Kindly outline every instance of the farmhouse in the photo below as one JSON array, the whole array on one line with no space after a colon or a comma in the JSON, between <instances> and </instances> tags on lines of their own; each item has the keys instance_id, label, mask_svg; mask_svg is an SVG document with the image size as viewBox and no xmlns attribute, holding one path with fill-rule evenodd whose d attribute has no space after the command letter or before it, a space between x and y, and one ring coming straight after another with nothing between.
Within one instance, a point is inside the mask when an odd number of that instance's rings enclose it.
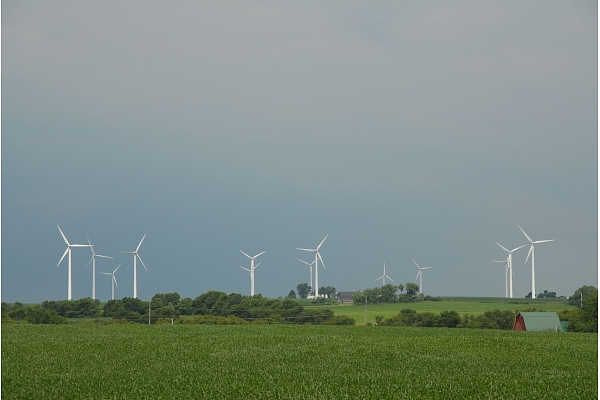
<instances>
[{"instance_id":1,"label":"farmhouse","mask_svg":"<svg viewBox=\"0 0 600 400\"><path fill-rule=\"evenodd\" d=\"M353 301L353 292L339 292L337 297L339 302L344 303L352 303Z\"/></svg>"},{"instance_id":2,"label":"farmhouse","mask_svg":"<svg viewBox=\"0 0 600 400\"><path fill-rule=\"evenodd\" d=\"M515 319L513 330L530 331L541 331L562 332L561 323L558 316L555 312L519 312Z\"/></svg>"}]
</instances>

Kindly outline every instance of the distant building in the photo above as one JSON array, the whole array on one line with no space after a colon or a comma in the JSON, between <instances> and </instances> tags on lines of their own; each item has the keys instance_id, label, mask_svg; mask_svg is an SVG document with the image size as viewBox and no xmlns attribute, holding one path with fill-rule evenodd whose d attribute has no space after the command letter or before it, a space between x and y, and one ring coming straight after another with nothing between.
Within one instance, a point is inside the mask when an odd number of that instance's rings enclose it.
<instances>
[{"instance_id":1,"label":"distant building","mask_svg":"<svg viewBox=\"0 0 600 400\"><path fill-rule=\"evenodd\" d=\"M530 331L540 331L561 332L563 331L560 319L555 312L519 312L515 319L513 330Z\"/></svg>"},{"instance_id":2,"label":"distant building","mask_svg":"<svg viewBox=\"0 0 600 400\"><path fill-rule=\"evenodd\" d=\"M352 303L353 301L353 296L354 292L339 292L337 298L339 303Z\"/></svg>"}]
</instances>

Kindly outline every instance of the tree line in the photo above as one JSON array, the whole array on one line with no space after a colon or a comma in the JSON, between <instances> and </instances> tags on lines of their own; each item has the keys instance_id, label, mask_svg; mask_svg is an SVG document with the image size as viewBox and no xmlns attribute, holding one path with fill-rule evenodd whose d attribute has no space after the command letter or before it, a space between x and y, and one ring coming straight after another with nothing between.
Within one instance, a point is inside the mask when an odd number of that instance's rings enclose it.
<instances>
[{"instance_id":1,"label":"tree line","mask_svg":"<svg viewBox=\"0 0 600 400\"><path fill-rule=\"evenodd\" d=\"M18 302L12 305L2 302L2 323L20 322L50 324L68 323L72 318L97 318L96 324L102 322L98 317L107 317L111 319L103 323L193 323L204 324L208 323L225 324L260 323L315 324L331 324L354 325L355 321L348 316L334 316L333 311L328 309L306 309L296 301L289 299L267 299L260 295L250 296L213 291L209 291L194 298L182 298L178 293L156 294L149 302L134 298L126 297L120 300L110 300L100 307L100 301L87 298L78 300L46 301L38 305L25 306Z\"/></svg>"},{"instance_id":2,"label":"tree line","mask_svg":"<svg viewBox=\"0 0 600 400\"><path fill-rule=\"evenodd\" d=\"M409 282L404 285L402 284L397 285L387 284L380 287L370 288L365 289L362 291L357 291L353 293L353 304L358 305L367 303L371 304L386 303L404 303L413 302L419 300L424 300L441 301L441 297L423 296L419 294L419 285Z\"/></svg>"}]
</instances>

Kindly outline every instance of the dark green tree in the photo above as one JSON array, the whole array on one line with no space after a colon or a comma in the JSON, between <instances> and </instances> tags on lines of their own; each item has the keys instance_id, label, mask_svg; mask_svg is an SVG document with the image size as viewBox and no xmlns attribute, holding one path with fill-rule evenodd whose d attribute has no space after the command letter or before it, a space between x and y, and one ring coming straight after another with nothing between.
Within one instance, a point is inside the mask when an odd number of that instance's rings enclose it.
<instances>
[{"instance_id":1,"label":"dark green tree","mask_svg":"<svg viewBox=\"0 0 600 400\"><path fill-rule=\"evenodd\" d=\"M327 297L331 298L336 296L337 292L335 288L331 286L323 286L319 288L319 295L327 295Z\"/></svg>"},{"instance_id":2,"label":"dark green tree","mask_svg":"<svg viewBox=\"0 0 600 400\"><path fill-rule=\"evenodd\" d=\"M296 289L297 295L301 298L307 298L307 297L310 292L312 288L306 283L300 283L302 284L298 284Z\"/></svg>"},{"instance_id":3,"label":"dark green tree","mask_svg":"<svg viewBox=\"0 0 600 400\"><path fill-rule=\"evenodd\" d=\"M288 293L287 298L296 298L296 294L294 290L290 290L289 295Z\"/></svg>"},{"instance_id":4,"label":"dark green tree","mask_svg":"<svg viewBox=\"0 0 600 400\"><path fill-rule=\"evenodd\" d=\"M416 298L419 292L419 285L415 284L417 283L410 282L405 285L406 293L406 295L410 298Z\"/></svg>"},{"instance_id":5,"label":"dark green tree","mask_svg":"<svg viewBox=\"0 0 600 400\"><path fill-rule=\"evenodd\" d=\"M573 295L570 296L568 302L570 305L574 305L580 307L581 303L581 298L585 299L587 295L597 292L597 288L593 286L589 285L584 285L575 291Z\"/></svg>"}]
</instances>

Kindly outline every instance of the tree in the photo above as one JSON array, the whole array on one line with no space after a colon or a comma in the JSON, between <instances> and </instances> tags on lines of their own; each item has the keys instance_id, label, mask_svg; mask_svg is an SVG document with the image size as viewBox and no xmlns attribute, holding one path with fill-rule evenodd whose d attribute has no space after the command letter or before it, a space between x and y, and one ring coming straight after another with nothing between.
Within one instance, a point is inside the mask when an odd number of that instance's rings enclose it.
<instances>
[{"instance_id":1,"label":"tree","mask_svg":"<svg viewBox=\"0 0 600 400\"><path fill-rule=\"evenodd\" d=\"M414 298L418 295L419 289L419 285L418 285L415 283L410 282L405 285L406 293L409 298Z\"/></svg>"},{"instance_id":2,"label":"tree","mask_svg":"<svg viewBox=\"0 0 600 400\"><path fill-rule=\"evenodd\" d=\"M404 288L405 288L403 284L399 284L397 287L397 288L401 293L402 294L404 290Z\"/></svg>"},{"instance_id":3,"label":"tree","mask_svg":"<svg viewBox=\"0 0 600 400\"><path fill-rule=\"evenodd\" d=\"M312 288L306 283L302 283L297 285L297 293L300 298L307 298L307 297L310 292Z\"/></svg>"},{"instance_id":4,"label":"tree","mask_svg":"<svg viewBox=\"0 0 600 400\"><path fill-rule=\"evenodd\" d=\"M337 293L336 289L334 287L330 286L321 286L323 287L319 288L319 294L327 295L328 298L334 297Z\"/></svg>"},{"instance_id":5,"label":"tree","mask_svg":"<svg viewBox=\"0 0 600 400\"><path fill-rule=\"evenodd\" d=\"M292 289L287 296L287 298L296 298L296 294L294 290Z\"/></svg>"},{"instance_id":6,"label":"tree","mask_svg":"<svg viewBox=\"0 0 600 400\"><path fill-rule=\"evenodd\" d=\"M581 306L581 298L585 299L588 295L598 291L597 290L596 287L588 285L584 285L575 291L574 294L569 297L569 299L568 303L571 305L575 305L579 307Z\"/></svg>"}]
</instances>

